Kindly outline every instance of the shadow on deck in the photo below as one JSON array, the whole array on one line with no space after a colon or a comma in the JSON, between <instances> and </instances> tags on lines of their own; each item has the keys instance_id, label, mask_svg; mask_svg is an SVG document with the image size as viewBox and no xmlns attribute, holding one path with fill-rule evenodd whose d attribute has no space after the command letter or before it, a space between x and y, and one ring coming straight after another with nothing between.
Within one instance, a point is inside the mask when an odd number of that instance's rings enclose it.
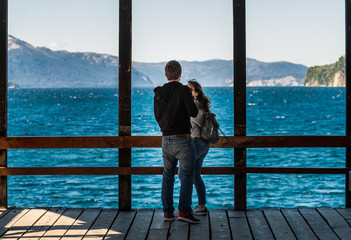
<instances>
[{"instance_id":1,"label":"shadow on deck","mask_svg":"<svg viewBox=\"0 0 351 240\"><path fill-rule=\"evenodd\" d=\"M199 239L203 240L210 239L304 239L351 239L351 209L339 208L311 208L289 209L268 208L243 211L237 211L230 209L214 209L210 211L208 216L200 216L200 224L189 224L176 221L170 222L164 222L162 209L143 209L126 212L120 212L116 209L110 209L90 208L86 209L78 208L66 208L55 207L51 208L10 208L6 210L0 210L0 239L108 239Z\"/></svg>"}]
</instances>

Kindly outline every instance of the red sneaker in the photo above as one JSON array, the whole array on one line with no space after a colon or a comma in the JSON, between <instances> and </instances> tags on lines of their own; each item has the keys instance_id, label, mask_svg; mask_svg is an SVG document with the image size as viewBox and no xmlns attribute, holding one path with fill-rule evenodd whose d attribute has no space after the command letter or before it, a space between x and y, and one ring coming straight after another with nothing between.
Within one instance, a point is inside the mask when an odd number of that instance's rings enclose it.
<instances>
[{"instance_id":1,"label":"red sneaker","mask_svg":"<svg viewBox=\"0 0 351 240\"><path fill-rule=\"evenodd\" d=\"M173 213L164 213L164 221L169 222L174 220L175 218Z\"/></svg>"}]
</instances>

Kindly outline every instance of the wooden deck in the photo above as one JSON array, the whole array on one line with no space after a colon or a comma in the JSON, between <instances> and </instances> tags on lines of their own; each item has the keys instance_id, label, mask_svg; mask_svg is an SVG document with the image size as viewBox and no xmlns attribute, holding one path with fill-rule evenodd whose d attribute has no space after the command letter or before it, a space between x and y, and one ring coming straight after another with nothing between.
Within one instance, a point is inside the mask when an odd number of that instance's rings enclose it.
<instances>
[{"instance_id":1,"label":"wooden deck","mask_svg":"<svg viewBox=\"0 0 351 240\"><path fill-rule=\"evenodd\" d=\"M268 208L243 211L235 211L230 209L210 210L209 216L200 216L201 223L192 225L178 221L168 222L163 222L163 214L161 209L143 209L126 212L120 212L115 209L109 209L91 208L87 209L77 208L66 208L54 207L52 208L12 208L5 210L0 210L0 239L64 239L68 240L83 239L179 239L199 239L203 240L210 239L214 240L221 239L309 239L351 239L351 209L339 208L311 208L289 209Z\"/></svg>"}]
</instances>

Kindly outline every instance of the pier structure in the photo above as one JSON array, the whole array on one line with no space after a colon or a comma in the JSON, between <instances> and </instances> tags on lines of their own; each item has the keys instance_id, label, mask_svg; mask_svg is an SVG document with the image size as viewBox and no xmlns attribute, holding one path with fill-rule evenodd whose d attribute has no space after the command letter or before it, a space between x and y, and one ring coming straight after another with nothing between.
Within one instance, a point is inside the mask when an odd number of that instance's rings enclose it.
<instances>
[{"instance_id":1,"label":"pier structure","mask_svg":"<svg viewBox=\"0 0 351 240\"><path fill-rule=\"evenodd\" d=\"M0 208L0 233L1 239L39 239L28 235L41 235L42 239L60 238L65 239L137 239L147 238L152 239L236 239L330 239L350 239L351 233L351 88L351 0L345 0L346 66L346 134L342 136L246 136L246 43L245 0L233 0L233 18L234 48L233 58L234 80L234 136L221 137L218 143L210 147L215 148L234 148L234 167L204 167L202 174L223 175L234 175L234 208L225 210L211 210L208 216L201 217L202 223L198 225L183 224L178 222L166 223L162 222L162 213L160 209L147 209L133 210L131 203L131 175L161 175L163 167L132 167L131 162L131 148L161 147L161 136L131 136L131 79L132 57L132 0L119 0L119 136L71 137L7 137L7 92L8 80L7 73L8 39L8 0L0 0ZM22 209L8 206L7 176L12 175L119 175L118 209L83 209L52 207ZM340 174L345 176L345 208L280 209L274 208L247 210L246 185L247 173L288 174ZM119 148L119 167L7 167L7 149L44 149L47 148ZM300 147L339 147L346 148L345 168L292 168L270 167L246 167L246 148L285 148Z\"/></svg>"},{"instance_id":2,"label":"pier structure","mask_svg":"<svg viewBox=\"0 0 351 240\"><path fill-rule=\"evenodd\" d=\"M44 240L61 239L69 240L78 239L110 240L115 239L128 239L135 240L144 239L157 240L161 239L178 240L192 239L205 240L210 239L214 240L221 239L227 240L234 239L255 239L270 240L274 239L289 240L301 239L312 240L323 239L327 240L334 239L350 240L351 232L351 208L323 208L281 209L275 208L253 209L245 211L239 211L232 209L211 209L207 216L198 216L200 224L190 224L178 221L164 222L162 209L143 209L127 211L119 211L115 209L107 209L91 208L87 209L54 207L50 208L37 208L9 208L5 210L0 210L0 239L14 239L29 240L40 239Z\"/></svg>"}]
</instances>

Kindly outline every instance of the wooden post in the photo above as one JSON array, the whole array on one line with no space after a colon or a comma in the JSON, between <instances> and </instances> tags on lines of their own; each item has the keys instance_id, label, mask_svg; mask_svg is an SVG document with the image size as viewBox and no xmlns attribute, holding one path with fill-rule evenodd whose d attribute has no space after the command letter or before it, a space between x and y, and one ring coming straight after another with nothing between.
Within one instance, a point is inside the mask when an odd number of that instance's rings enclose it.
<instances>
[{"instance_id":1,"label":"wooden post","mask_svg":"<svg viewBox=\"0 0 351 240\"><path fill-rule=\"evenodd\" d=\"M8 61L8 51L7 47L8 43L8 25L7 27L8 19L8 0L0 0L0 137L7 137L7 77L8 69L7 71ZM7 192L7 176L0 176L0 208L7 208L8 203L7 200L8 195ZM7 167L7 149L0 149L0 167Z\"/></svg>"},{"instance_id":2,"label":"wooden post","mask_svg":"<svg viewBox=\"0 0 351 240\"><path fill-rule=\"evenodd\" d=\"M245 27L246 29L245 16L245 0L233 0L234 40L234 106L234 136L246 136L246 34ZM246 174L235 174L234 205L236 210L246 210ZM237 168L241 168L246 167L246 148L236 148L234 151L234 166Z\"/></svg>"},{"instance_id":3,"label":"wooden post","mask_svg":"<svg viewBox=\"0 0 351 240\"><path fill-rule=\"evenodd\" d=\"M132 4L131 0L120 0L119 3L119 136L131 136L131 79L132 57L132 18ZM131 210L131 176L125 176L119 175L119 209L123 211ZM119 148L119 167L131 167L131 148Z\"/></svg>"},{"instance_id":4,"label":"wooden post","mask_svg":"<svg viewBox=\"0 0 351 240\"><path fill-rule=\"evenodd\" d=\"M345 59L346 91L346 136L351 136L351 51L351 0L346 0L345 3L345 42L345 51L346 49ZM350 174L346 174L345 179L346 179L345 194L345 207L349 208L351 207ZM351 168L351 148L346 148L346 168Z\"/></svg>"}]
</instances>

